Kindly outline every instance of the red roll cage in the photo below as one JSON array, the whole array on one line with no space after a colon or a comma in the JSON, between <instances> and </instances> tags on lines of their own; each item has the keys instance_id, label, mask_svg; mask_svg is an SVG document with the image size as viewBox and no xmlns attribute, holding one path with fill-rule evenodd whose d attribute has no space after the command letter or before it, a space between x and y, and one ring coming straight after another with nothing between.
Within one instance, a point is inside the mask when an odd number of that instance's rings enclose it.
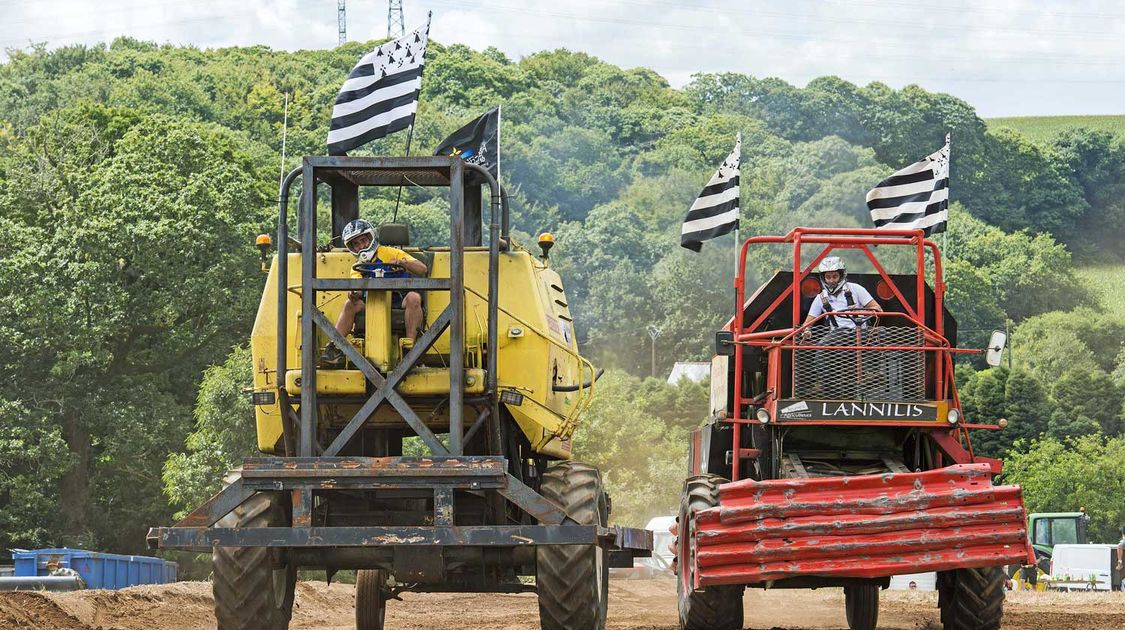
<instances>
[{"instance_id":1,"label":"red roll cage","mask_svg":"<svg viewBox=\"0 0 1125 630\"><path fill-rule=\"evenodd\" d=\"M954 348L944 335L943 299L945 290L940 253L936 244L926 238L922 230L867 229L859 228L813 228L797 227L784 236L756 236L748 238L741 245L734 283L738 308L735 316L726 326L732 332L733 344L759 347L766 353L768 363L764 398L749 399L743 396L744 355L741 351L734 352L733 414L725 420L732 423L734 444L739 444L741 424L759 424L760 418L742 418L743 410L753 405L768 410L768 422L778 423L777 406L782 396L782 352L797 350L869 350L935 353L932 376L937 401L950 401L950 407L960 411L960 402L953 381L953 353L976 354L981 350ZM866 256L904 312L849 310L848 315L898 318L921 331L922 344L917 346L882 346L878 347L797 345L796 337L825 317L843 314L828 311L806 323L801 309L801 284L820 262L834 250L859 250ZM745 318L747 304L745 292L747 253L751 245L792 243L793 249L792 276L789 286L747 326ZM903 294L871 250L871 246L910 246L916 251L915 293L913 303ZM954 435L963 439L969 459L974 459L968 437L968 428L999 429L998 425L969 425L962 421L957 427L950 427L942 417L936 422L894 421L895 426L914 426L943 430L932 433L960 442ZM929 248L934 262L933 327L926 326L925 253ZM764 331L757 330L790 298L793 298L791 327ZM861 425L888 425L885 421L804 420L800 424ZM823 249L806 267L801 265L802 245L824 245ZM732 479L739 479L739 457L734 457Z\"/></svg>"}]
</instances>

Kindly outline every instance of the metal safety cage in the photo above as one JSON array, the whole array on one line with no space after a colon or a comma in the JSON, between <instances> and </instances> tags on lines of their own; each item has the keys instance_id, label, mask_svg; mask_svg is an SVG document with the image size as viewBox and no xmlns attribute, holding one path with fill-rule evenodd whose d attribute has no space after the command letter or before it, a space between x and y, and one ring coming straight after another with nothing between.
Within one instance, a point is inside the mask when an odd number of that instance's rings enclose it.
<instances>
[{"instance_id":1,"label":"metal safety cage","mask_svg":"<svg viewBox=\"0 0 1125 630\"><path fill-rule=\"evenodd\" d=\"M830 328L811 334L807 341L793 350L792 373L792 397L797 398L815 398L837 400L913 401L925 398L925 359L923 353L901 348L925 348L922 329L906 326L876 326L874 327Z\"/></svg>"},{"instance_id":2,"label":"metal safety cage","mask_svg":"<svg viewBox=\"0 0 1125 630\"><path fill-rule=\"evenodd\" d=\"M333 233L341 227L340 209L350 205L353 219L359 210L355 191L338 201L336 184L391 186L403 185L446 186L450 189L450 278L317 278L315 255L301 256L301 385L298 416L282 382L278 382L285 457L247 458L237 479L173 527L149 530L150 547L206 550L214 546L262 546L317 550L307 563L322 564L329 547L382 548L432 546L600 545L610 550L610 564L631 564L633 555L646 555L652 544L650 532L625 528L578 525L556 506L509 473L504 456L464 455L464 441L487 423L496 431L500 418L497 384L498 259L501 248L507 247L509 219L498 183L487 170L454 157L308 157L282 181L279 198L278 245L277 374L287 371L288 254L292 245L309 254L317 251L317 183L333 185ZM449 301L398 364L385 375L340 335L316 305L317 292L358 290L449 291ZM474 214L475 226L465 224L466 180L469 176L490 186L489 235L486 406L466 432L464 423L465 289L463 260L467 227L479 233L479 214ZM318 527L313 524L314 493L373 491L433 492L432 526ZM317 344L310 342L319 330L362 372L374 390L329 445L318 443ZM449 439L446 445L422 420L395 388L447 329L449 333ZM380 405L390 404L433 455L426 457L343 457L339 456ZM454 525L454 491L496 492L536 520L539 525ZM287 492L291 498L291 527L216 528L216 522L259 491ZM289 189L299 176L302 181L298 218L299 240L289 237L287 215ZM365 557L379 559L378 549Z\"/></svg>"},{"instance_id":3,"label":"metal safety cage","mask_svg":"<svg viewBox=\"0 0 1125 630\"><path fill-rule=\"evenodd\" d=\"M752 409L764 406L776 411L778 401L788 394L801 398L901 401L926 399L927 377L932 381L934 397L960 405L952 379L952 355L979 351L954 348L944 335L943 299L945 290L941 258L936 244L926 238L922 230L853 229L841 228L796 228L784 236L754 236L742 242L735 279L736 315L728 324L733 344L761 347L769 363L766 398L752 399L744 395L745 353L734 352L733 409L726 421L732 423L734 444L740 444L741 424L758 424ZM845 313L824 313L806 324L801 307L802 284L822 260L836 250L857 250L866 257L892 296L902 307L902 313L855 310ZM746 316L746 264L750 245L789 244L794 249L789 284L752 322ZM914 293L900 288L873 253L875 246L906 246L915 250ZM878 320L875 326L833 329L817 334L812 326L831 316L869 317ZM932 256L934 281L932 302L933 324L926 325L926 250ZM761 330L788 299L792 305L790 327ZM802 247L810 245L823 247L810 263L802 266ZM783 353L791 353L789 392L783 386ZM734 460L731 478L739 479L739 457ZM934 360L927 362L926 354L935 354ZM825 383L830 383L832 391L824 391ZM877 325L887 319L891 325Z\"/></svg>"}]
</instances>

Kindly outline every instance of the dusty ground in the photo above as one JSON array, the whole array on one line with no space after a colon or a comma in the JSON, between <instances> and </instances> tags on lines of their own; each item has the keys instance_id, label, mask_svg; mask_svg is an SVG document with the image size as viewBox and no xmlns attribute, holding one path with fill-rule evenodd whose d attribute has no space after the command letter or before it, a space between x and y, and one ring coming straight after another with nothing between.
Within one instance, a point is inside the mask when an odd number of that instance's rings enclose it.
<instances>
[{"instance_id":1,"label":"dusty ground","mask_svg":"<svg viewBox=\"0 0 1125 630\"><path fill-rule=\"evenodd\" d=\"M89 591L56 594L0 593L0 629L100 630L213 630L216 626L211 614L210 585L198 581L170 585L138 587L117 591ZM538 626L537 604L534 595L501 595L405 594L402 602L390 602L387 624L388 630L442 630L447 628L523 630ZM1003 630L1120 630L1125 627L1125 593L1009 593ZM747 628L783 630L809 629L840 630L845 628L842 591L841 590L750 592L745 599ZM612 581L609 626L613 630L674 630L676 626L675 584L670 580ZM292 629L348 630L352 629L353 588L345 584L300 583ZM883 592L879 628L901 630L939 630L935 593Z\"/></svg>"}]
</instances>

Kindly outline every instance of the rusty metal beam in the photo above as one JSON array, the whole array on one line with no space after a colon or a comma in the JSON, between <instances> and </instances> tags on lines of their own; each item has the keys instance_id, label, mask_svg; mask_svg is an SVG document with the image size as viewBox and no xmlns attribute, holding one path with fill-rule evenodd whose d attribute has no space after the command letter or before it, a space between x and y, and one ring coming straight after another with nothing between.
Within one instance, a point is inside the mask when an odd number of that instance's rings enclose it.
<instances>
[{"instance_id":1,"label":"rusty metal beam","mask_svg":"<svg viewBox=\"0 0 1125 630\"><path fill-rule=\"evenodd\" d=\"M507 474L507 487L500 490L501 494L536 519L540 523L546 525L554 525L562 523L569 519L565 512L559 507L542 496L534 490L511 475Z\"/></svg>"},{"instance_id":2,"label":"rusty metal beam","mask_svg":"<svg viewBox=\"0 0 1125 630\"><path fill-rule=\"evenodd\" d=\"M177 523L177 527L209 527L240 505L247 499L254 494L254 490L246 488L242 483L242 479L238 478L191 512Z\"/></svg>"},{"instance_id":3,"label":"rusty metal beam","mask_svg":"<svg viewBox=\"0 0 1125 630\"><path fill-rule=\"evenodd\" d=\"M597 526L577 525L529 525L525 526L403 527L266 527L244 528L156 528L154 532L161 548L232 546L298 547L402 546L521 546L542 544L559 545L584 545L603 544L616 540L616 530Z\"/></svg>"},{"instance_id":4,"label":"rusty metal beam","mask_svg":"<svg viewBox=\"0 0 1125 630\"><path fill-rule=\"evenodd\" d=\"M316 280L313 286L316 291L345 291L378 290L405 291L413 290L424 291L448 291L450 287L449 279L416 277L418 278L324 278Z\"/></svg>"},{"instance_id":5,"label":"rusty metal beam","mask_svg":"<svg viewBox=\"0 0 1125 630\"><path fill-rule=\"evenodd\" d=\"M243 462L243 478L248 479L294 477L317 477L334 478L350 476L359 477L423 477L427 478L453 476L505 476L507 463L505 458L496 456L472 456L458 457L446 456L424 457L326 457L307 458L246 458Z\"/></svg>"},{"instance_id":6,"label":"rusty metal beam","mask_svg":"<svg viewBox=\"0 0 1125 630\"><path fill-rule=\"evenodd\" d=\"M385 380L379 374L379 382L372 380L378 388L375 392L346 425L324 452L325 457L335 456L344 448L384 400L389 401L407 423L431 450L436 455L448 455L449 451L429 428L417 416L409 406L394 389L399 382L433 344L449 325L452 318L452 306L447 306L428 329L417 340L413 348L388 375ZM364 359L357 366L370 363ZM338 335L333 326L331 333ZM351 348L358 356L358 350ZM320 319L327 323L326 317ZM347 354L347 348L341 347ZM369 379L373 377L365 372ZM345 342L345 346L352 345Z\"/></svg>"}]
</instances>

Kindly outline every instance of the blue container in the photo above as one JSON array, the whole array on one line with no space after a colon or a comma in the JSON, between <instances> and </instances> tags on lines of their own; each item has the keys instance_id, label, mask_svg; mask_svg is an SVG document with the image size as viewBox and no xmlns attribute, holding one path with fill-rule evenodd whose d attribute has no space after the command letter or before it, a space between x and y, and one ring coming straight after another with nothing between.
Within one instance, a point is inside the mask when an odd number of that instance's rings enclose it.
<instances>
[{"instance_id":1,"label":"blue container","mask_svg":"<svg viewBox=\"0 0 1125 630\"><path fill-rule=\"evenodd\" d=\"M76 570L86 583L88 588L99 589L118 589L143 584L162 584L176 581L177 563L147 556L133 556L103 553L77 549L62 548L12 552L16 577L45 576L51 574L48 565L55 564L59 567L67 567Z\"/></svg>"}]
</instances>

